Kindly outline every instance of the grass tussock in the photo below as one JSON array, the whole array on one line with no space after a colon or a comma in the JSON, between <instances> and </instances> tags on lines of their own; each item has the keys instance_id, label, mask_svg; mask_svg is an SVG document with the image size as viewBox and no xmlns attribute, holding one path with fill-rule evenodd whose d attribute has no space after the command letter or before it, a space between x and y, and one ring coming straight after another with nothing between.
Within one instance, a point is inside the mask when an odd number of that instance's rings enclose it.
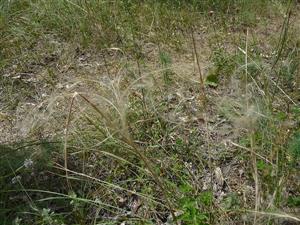
<instances>
[{"instance_id":1,"label":"grass tussock","mask_svg":"<svg viewBox=\"0 0 300 225\"><path fill-rule=\"evenodd\" d=\"M299 223L299 121L300 117L299 102L299 4L295 1L185 1L181 0L110 1L48 0L34 1L0 0L0 67L1 71L0 130L0 224L193 224L197 225L222 224L295 224Z\"/></svg>"}]
</instances>

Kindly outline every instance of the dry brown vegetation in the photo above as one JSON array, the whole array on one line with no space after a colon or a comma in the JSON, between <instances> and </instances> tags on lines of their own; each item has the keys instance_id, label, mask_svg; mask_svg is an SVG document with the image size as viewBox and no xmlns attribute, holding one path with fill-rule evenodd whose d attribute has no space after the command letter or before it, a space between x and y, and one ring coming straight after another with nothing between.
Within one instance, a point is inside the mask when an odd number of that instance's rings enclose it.
<instances>
[{"instance_id":1,"label":"dry brown vegetation","mask_svg":"<svg viewBox=\"0 0 300 225\"><path fill-rule=\"evenodd\" d=\"M295 1L198 1L83 1L79 0L21 1L0 0L1 59L0 98L0 188L0 224L200 224L299 224L300 90L299 58L300 30L299 4Z\"/></svg>"}]
</instances>

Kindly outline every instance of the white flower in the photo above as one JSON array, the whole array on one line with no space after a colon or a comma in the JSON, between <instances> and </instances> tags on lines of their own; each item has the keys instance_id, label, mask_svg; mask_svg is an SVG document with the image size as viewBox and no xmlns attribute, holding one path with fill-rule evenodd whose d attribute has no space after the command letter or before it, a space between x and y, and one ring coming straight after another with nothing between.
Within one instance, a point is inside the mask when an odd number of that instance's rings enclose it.
<instances>
[{"instance_id":1,"label":"white flower","mask_svg":"<svg viewBox=\"0 0 300 225\"><path fill-rule=\"evenodd\" d=\"M34 162L30 159L25 159L24 163L23 164L25 168L29 168L32 167L33 163Z\"/></svg>"},{"instance_id":2,"label":"white flower","mask_svg":"<svg viewBox=\"0 0 300 225\"><path fill-rule=\"evenodd\" d=\"M18 176L13 177L11 181L13 185L14 184L15 184L21 180L21 176L20 175L16 175Z\"/></svg>"}]
</instances>

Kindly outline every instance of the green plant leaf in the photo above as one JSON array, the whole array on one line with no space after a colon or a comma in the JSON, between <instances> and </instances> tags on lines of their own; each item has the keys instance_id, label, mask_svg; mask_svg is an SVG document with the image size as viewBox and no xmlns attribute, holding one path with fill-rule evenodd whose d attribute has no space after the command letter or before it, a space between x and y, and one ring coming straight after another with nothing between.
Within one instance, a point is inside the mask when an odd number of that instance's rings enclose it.
<instances>
[{"instance_id":1,"label":"green plant leaf","mask_svg":"<svg viewBox=\"0 0 300 225\"><path fill-rule=\"evenodd\" d=\"M218 85L218 78L216 74L211 74L207 76L205 82L206 85L213 87L217 87Z\"/></svg>"}]
</instances>

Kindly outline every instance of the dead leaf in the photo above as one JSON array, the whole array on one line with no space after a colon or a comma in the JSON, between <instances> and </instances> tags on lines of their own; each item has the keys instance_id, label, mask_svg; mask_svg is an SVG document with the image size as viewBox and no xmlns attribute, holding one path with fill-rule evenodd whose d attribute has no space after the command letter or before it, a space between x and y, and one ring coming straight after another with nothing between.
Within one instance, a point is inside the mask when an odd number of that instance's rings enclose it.
<instances>
[{"instance_id":1,"label":"dead leaf","mask_svg":"<svg viewBox=\"0 0 300 225\"><path fill-rule=\"evenodd\" d=\"M216 167L214 172L215 174L216 182L219 187L222 187L224 183L224 180L222 172L220 168L221 167Z\"/></svg>"}]
</instances>

